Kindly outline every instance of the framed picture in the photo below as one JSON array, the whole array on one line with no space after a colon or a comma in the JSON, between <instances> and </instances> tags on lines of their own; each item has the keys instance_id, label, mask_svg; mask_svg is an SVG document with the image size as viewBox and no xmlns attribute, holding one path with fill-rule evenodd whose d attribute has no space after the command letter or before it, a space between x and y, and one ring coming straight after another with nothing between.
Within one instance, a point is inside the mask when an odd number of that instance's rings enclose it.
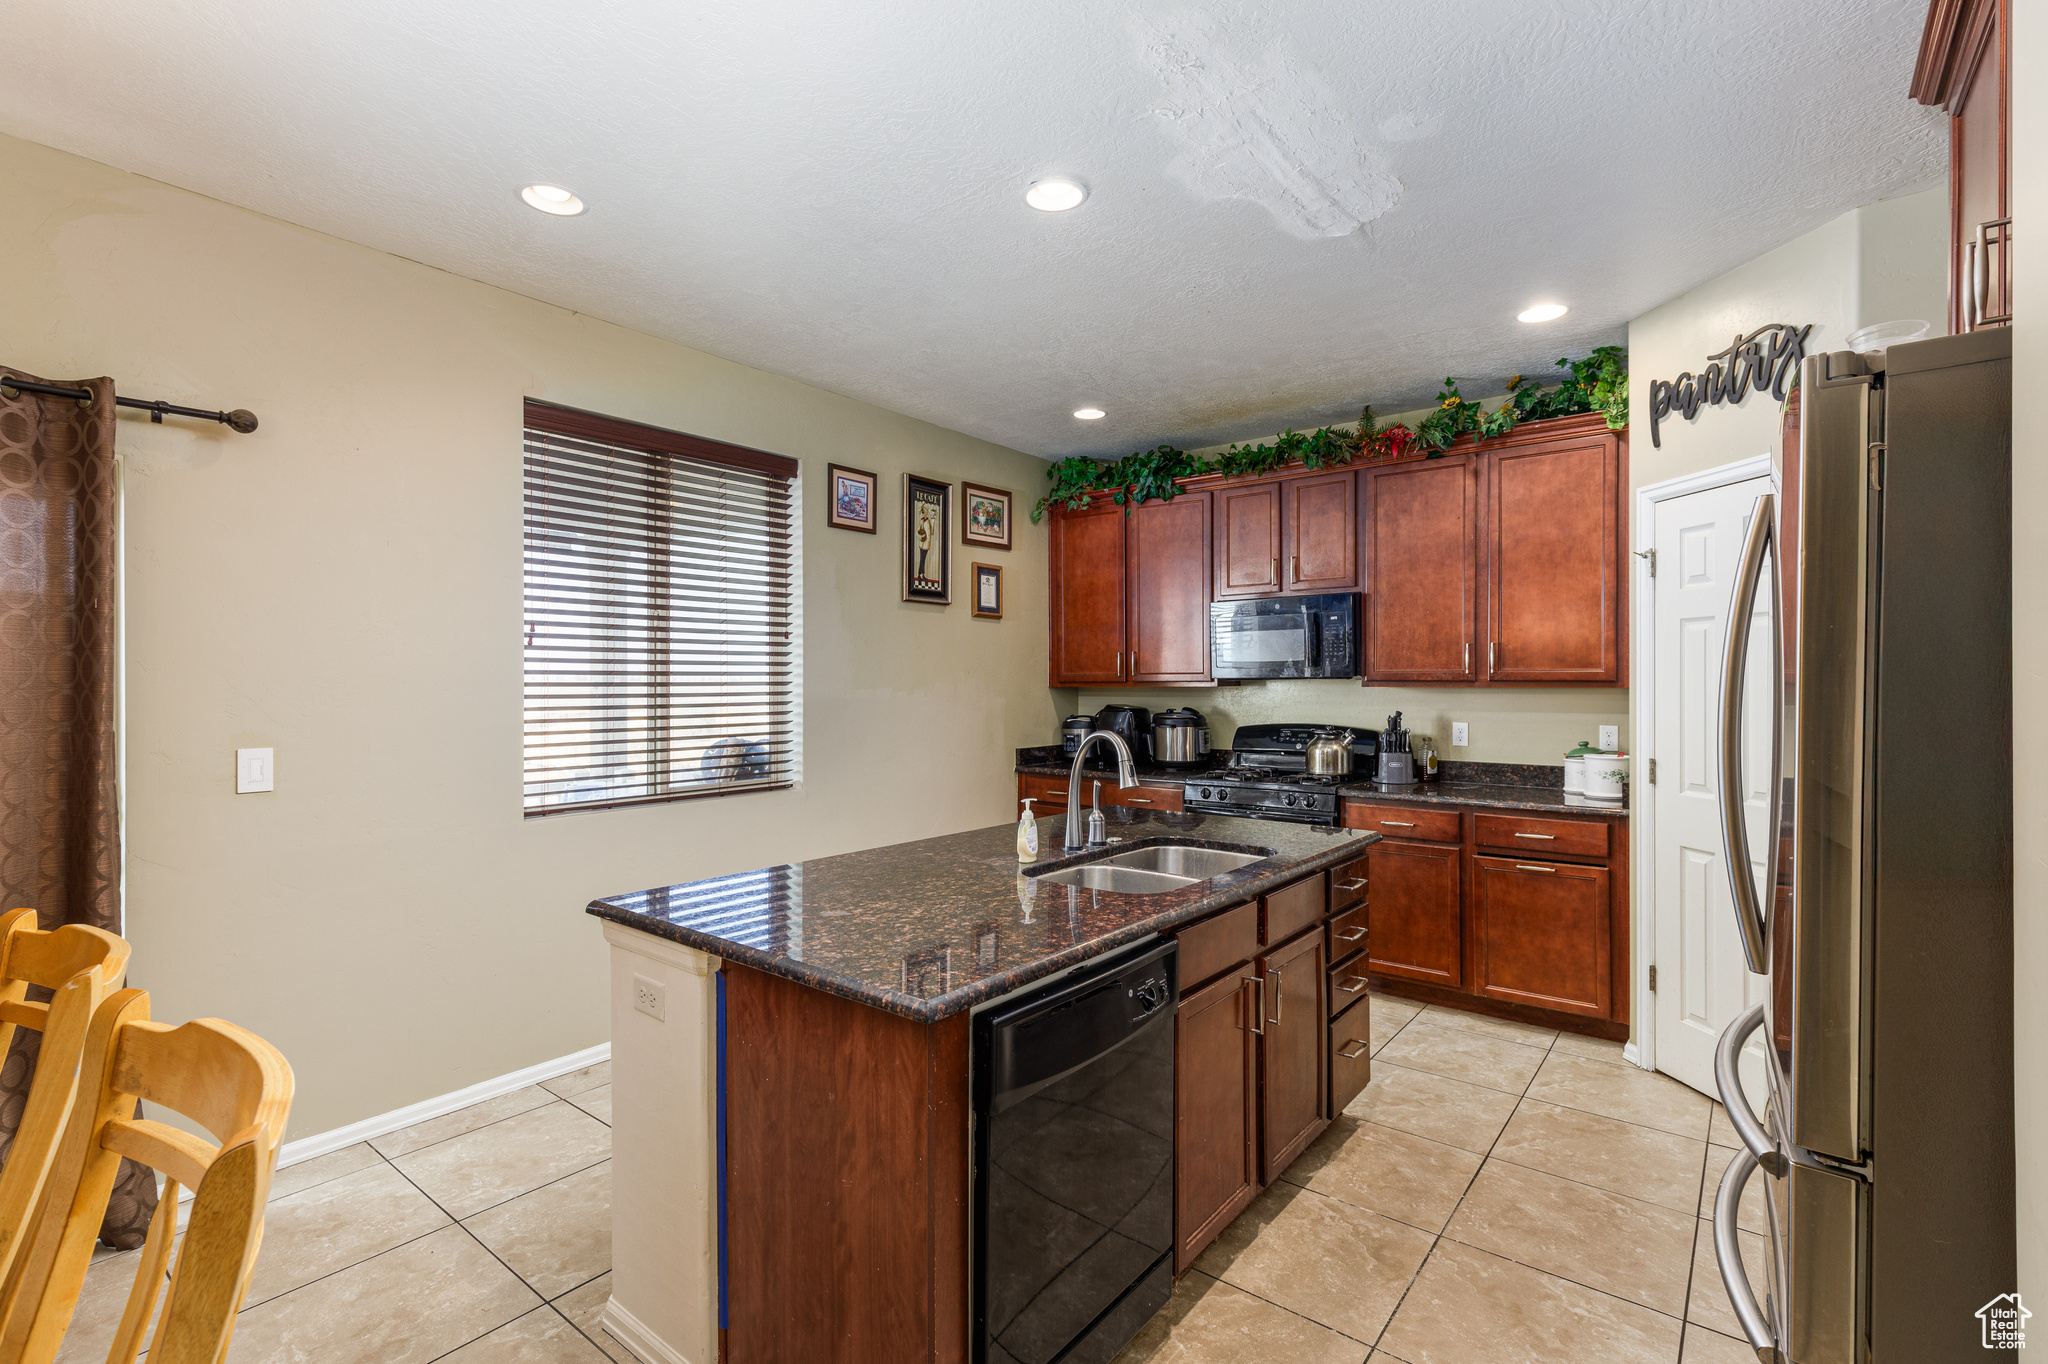
<instances>
[{"instance_id":1,"label":"framed picture","mask_svg":"<svg viewBox=\"0 0 2048 1364\"><path fill-rule=\"evenodd\" d=\"M1012 548L1012 492L964 482L961 486L962 496L962 528L963 542L969 545L1008 550Z\"/></svg>"},{"instance_id":2,"label":"framed picture","mask_svg":"<svg viewBox=\"0 0 2048 1364\"><path fill-rule=\"evenodd\" d=\"M951 484L905 474L904 479L904 505L903 600L941 604L950 604L950 536Z\"/></svg>"},{"instance_id":3,"label":"framed picture","mask_svg":"<svg viewBox=\"0 0 2048 1364\"><path fill-rule=\"evenodd\" d=\"M828 467L828 526L877 534L876 507L878 484L877 476L873 473L831 463Z\"/></svg>"},{"instance_id":4,"label":"framed picture","mask_svg":"<svg viewBox=\"0 0 2048 1364\"><path fill-rule=\"evenodd\" d=\"M975 617L997 619L1002 618L1002 568L997 565L978 563L971 564L973 588L972 613Z\"/></svg>"}]
</instances>

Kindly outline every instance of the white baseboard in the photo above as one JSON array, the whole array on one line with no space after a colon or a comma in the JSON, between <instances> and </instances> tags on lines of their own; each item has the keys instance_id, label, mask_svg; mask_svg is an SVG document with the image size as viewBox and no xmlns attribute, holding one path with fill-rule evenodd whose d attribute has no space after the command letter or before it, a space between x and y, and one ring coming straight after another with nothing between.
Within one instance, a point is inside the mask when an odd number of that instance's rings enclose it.
<instances>
[{"instance_id":1,"label":"white baseboard","mask_svg":"<svg viewBox=\"0 0 2048 1364\"><path fill-rule=\"evenodd\" d=\"M612 1047L609 1042L541 1063L320 1134L285 1143L279 1153L277 1168L283 1168L378 1137L609 1059Z\"/></svg>"},{"instance_id":2,"label":"white baseboard","mask_svg":"<svg viewBox=\"0 0 2048 1364\"><path fill-rule=\"evenodd\" d=\"M645 1364L693 1364L687 1358L650 1331L612 1298L608 1301L599 1318L599 1325Z\"/></svg>"},{"instance_id":3,"label":"white baseboard","mask_svg":"<svg viewBox=\"0 0 2048 1364\"><path fill-rule=\"evenodd\" d=\"M1625 1044L1623 1055L1625 1061L1636 1066L1648 1069L1644 1064L1636 1043L1632 1041Z\"/></svg>"}]
</instances>

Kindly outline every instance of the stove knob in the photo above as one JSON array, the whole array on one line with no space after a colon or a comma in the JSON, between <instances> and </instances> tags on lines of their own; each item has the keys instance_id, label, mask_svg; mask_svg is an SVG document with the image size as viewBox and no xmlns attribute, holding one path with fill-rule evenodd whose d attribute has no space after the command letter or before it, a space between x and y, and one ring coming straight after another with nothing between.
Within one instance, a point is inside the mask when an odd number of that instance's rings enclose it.
<instances>
[{"instance_id":1,"label":"stove knob","mask_svg":"<svg viewBox=\"0 0 2048 1364\"><path fill-rule=\"evenodd\" d=\"M1284 797L1284 805L1291 807L1297 805L1297 796L1292 793L1287 793Z\"/></svg>"},{"instance_id":2,"label":"stove knob","mask_svg":"<svg viewBox=\"0 0 2048 1364\"><path fill-rule=\"evenodd\" d=\"M1205 800L1210 798L1211 794L1209 788L1201 788L1196 791L1197 798Z\"/></svg>"}]
</instances>

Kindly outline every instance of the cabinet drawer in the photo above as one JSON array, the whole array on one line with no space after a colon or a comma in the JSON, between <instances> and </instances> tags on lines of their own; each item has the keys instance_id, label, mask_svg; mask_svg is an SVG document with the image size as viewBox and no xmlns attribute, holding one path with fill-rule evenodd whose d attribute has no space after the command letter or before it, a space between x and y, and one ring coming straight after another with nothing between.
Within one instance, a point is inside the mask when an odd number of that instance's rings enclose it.
<instances>
[{"instance_id":1,"label":"cabinet drawer","mask_svg":"<svg viewBox=\"0 0 2048 1364\"><path fill-rule=\"evenodd\" d=\"M1019 778L1019 800L1030 798L1036 802L1035 808L1042 813L1049 807L1063 810L1066 804L1067 784L1066 779L1038 774L1021 774Z\"/></svg>"},{"instance_id":2,"label":"cabinet drawer","mask_svg":"<svg viewBox=\"0 0 2048 1364\"><path fill-rule=\"evenodd\" d=\"M1364 948L1367 942L1368 922L1368 906L1359 904L1332 919L1328 927L1329 938L1328 947L1329 959L1334 963L1341 963L1346 958Z\"/></svg>"},{"instance_id":3,"label":"cabinet drawer","mask_svg":"<svg viewBox=\"0 0 2048 1364\"><path fill-rule=\"evenodd\" d=\"M1141 809L1152 809L1178 812L1183 809L1183 787L1144 785L1126 790L1116 787L1113 777L1103 783L1102 804ZM1084 793L1090 789L1084 784Z\"/></svg>"},{"instance_id":4,"label":"cabinet drawer","mask_svg":"<svg viewBox=\"0 0 2048 1364\"><path fill-rule=\"evenodd\" d=\"M1610 826L1603 821L1552 819L1490 814L1475 815L1475 843L1480 846L1500 848L1537 856L1607 857L1610 851Z\"/></svg>"},{"instance_id":5,"label":"cabinet drawer","mask_svg":"<svg viewBox=\"0 0 2048 1364\"><path fill-rule=\"evenodd\" d=\"M1366 898L1367 893L1369 853L1335 868L1330 873L1330 912L1335 913Z\"/></svg>"},{"instance_id":6,"label":"cabinet drawer","mask_svg":"<svg viewBox=\"0 0 2048 1364\"><path fill-rule=\"evenodd\" d=\"M1178 969L1184 995L1216 975L1248 961L1259 952L1259 905L1255 902L1249 902L1181 930L1177 935L1179 963Z\"/></svg>"},{"instance_id":7,"label":"cabinet drawer","mask_svg":"<svg viewBox=\"0 0 2048 1364\"><path fill-rule=\"evenodd\" d=\"M1366 997L1368 978L1368 960L1361 956L1354 956L1352 960L1330 968L1328 986L1329 1012L1333 1017Z\"/></svg>"},{"instance_id":8,"label":"cabinet drawer","mask_svg":"<svg viewBox=\"0 0 2048 1364\"><path fill-rule=\"evenodd\" d=\"M1325 914L1327 876L1322 872L1266 895L1262 901L1261 943L1271 946L1281 943L1322 920Z\"/></svg>"},{"instance_id":9,"label":"cabinet drawer","mask_svg":"<svg viewBox=\"0 0 2048 1364\"><path fill-rule=\"evenodd\" d=\"M1346 807L1346 827L1370 829L1391 838L1414 839L1443 842L1457 842L1461 840L1460 815L1455 811L1425 810L1361 803Z\"/></svg>"},{"instance_id":10,"label":"cabinet drawer","mask_svg":"<svg viewBox=\"0 0 2048 1364\"><path fill-rule=\"evenodd\" d=\"M1092 795L1092 781L1103 780L1102 803L1105 807L1116 806L1139 809L1153 809L1177 812L1183 810L1183 787L1176 785L1158 785L1144 784L1126 791L1116 786L1114 773L1091 773L1084 774L1082 786L1082 808L1087 809ZM1067 778L1025 773L1019 777L1019 800L1033 798L1039 812L1064 811L1067 803L1068 783Z\"/></svg>"},{"instance_id":11,"label":"cabinet drawer","mask_svg":"<svg viewBox=\"0 0 2048 1364\"><path fill-rule=\"evenodd\" d=\"M1331 1022L1329 1033L1329 1116L1334 1120L1366 1086L1370 1079L1370 996L1362 995Z\"/></svg>"}]
</instances>

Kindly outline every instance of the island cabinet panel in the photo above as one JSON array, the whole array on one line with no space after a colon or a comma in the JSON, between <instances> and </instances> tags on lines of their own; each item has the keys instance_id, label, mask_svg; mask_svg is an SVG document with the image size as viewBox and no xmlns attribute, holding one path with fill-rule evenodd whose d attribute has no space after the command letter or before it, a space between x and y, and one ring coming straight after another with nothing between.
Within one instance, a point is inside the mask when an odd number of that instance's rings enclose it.
<instances>
[{"instance_id":1,"label":"island cabinet panel","mask_svg":"<svg viewBox=\"0 0 2048 1364\"><path fill-rule=\"evenodd\" d=\"M1169 501L1150 501L1131 509L1128 525L1128 654L1125 669L1126 680L1142 683L1200 683L1211 679L1209 639L1211 493L1183 492Z\"/></svg>"},{"instance_id":2,"label":"island cabinet panel","mask_svg":"<svg viewBox=\"0 0 2048 1364\"><path fill-rule=\"evenodd\" d=\"M1265 982L1260 1048L1261 1183L1272 1183L1326 1126L1327 1076L1325 1066L1328 1037L1324 935L1319 926L1270 951L1259 960L1258 973Z\"/></svg>"},{"instance_id":3,"label":"island cabinet panel","mask_svg":"<svg viewBox=\"0 0 2048 1364\"><path fill-rule=\"evenodd\" d=\"M1366 614L1364 671L1370 684L1402 682L1472 682L1478 678L1473 652L1479 572L1477 458L1469 454L1365 469Z\"/></svg>"},{"instance_id":4,"label":"island cabinet panel","mask_svg":"<svg viewBox=\"0 0 2048 1364\"><path fill-rule=\"evenodd\" d=\"M726 963L726 1036L728 1364L781 1364L800 1359L882 1364L910 1360L964 1364L968 1357L969 1017L964 1012L931 1025L914 1022L795 982Z\"/></svg>"},{"instance_id":5,"label":"island cabinet panel","mask_svg":"<svg viewBox=\"0 0 2048 1364\"><path fill-rule=\"evenodd\" d=\"M1486 457L1484 508L1485 681L1614 684L1622 675L1621 547L1620 502L1621 456L1618 436L1601 433L1490 451Z\"/></svg>"},{"instance_id":6,"label":"island cabinet panel","mask_svg":"<svg viewBox=\"0 0 2048 1364\"><path fill-rule=\"evenodd\" d=\"M1274 481L1244 485L1218 487L1214 492L1215 505L1214 558L1215 577L1214 594L1220 599L1278 595L1281 591L1282 519L1280 484Z\"/></svg>"},{"instance_id":7,"label":"island cabinet panel","mask_svg":"<svg viewBox=\"0 0 2048 1364\"><path fill-rule=\"evenodd\" d=\"M1527 859L1480 856L1473 858L1474 919L1478 965L1477 993L1492 999L1605 1018L1611 1005L1610 914L1610 872L1606 867Z\"/></svg>"},{"instance_id":8,"label":"island cabinet panel","mask_svg":"<svg viewBox=\"0 0 2048 1364\"><path fill-rule=\"evenodd\" d=\"M1372 972L1456 988L1464 983L1460 880L1460 848L1386 839L1373 845L1370 853L1371 903L1370 963Z\"/></svg>"},{"instance_id":9,"label":"island cabinet panel","mask_svg":"<svg viewBox=\"0 0 2048 1364\"><path fill-rule=\"evenodd\" d=\"M1260 1188L1258 1165L1257 1040L1254 1015L1258 984L1249 970L1241 966L1209 985L1183 997L1176 1013L1175 1200L1175 1274L1185 1271L1212 1240L1249 1204ZM1188 935L1181 935L1184 954Z\"/></svg>"},{"instance_id":10,"label":"island cabinet panel","mask_svg":"<svg viewBox=\"0 0 2048 1364\"><path fill-rule=\"evenodd\" d=\"M1050 685L1114 684L1126 681L1126 557L1124 508L1099 498L1090 508L1058 512L1053 516L1049 537L1050 575Z\"/></svg>"},{"instance_id":11,"label":"island cabinet panel","mask_svg":"<svg viewBox=\"0 0 2048 1364\"><path fill-rule=\"evenodd\" d=\"M1328 906L1325 874L1320 873L1263 896L1260 943L1271 946L1292 938L1303 929L1322 920L1326 916Z\"/></svg>"},{"instance_id":12,"label":"island cabinet panel","mask_svg":"<svg viewBox=\"0 0 2048 1364\"><path fill-rule=\"evenodd\" d=\"M1306 594L1351 591L1358 587L1358 562L1357 473L1349 470L1294 478L1282 482L1282 525L1286 591Z\"/></svg>"}]
</instances>

